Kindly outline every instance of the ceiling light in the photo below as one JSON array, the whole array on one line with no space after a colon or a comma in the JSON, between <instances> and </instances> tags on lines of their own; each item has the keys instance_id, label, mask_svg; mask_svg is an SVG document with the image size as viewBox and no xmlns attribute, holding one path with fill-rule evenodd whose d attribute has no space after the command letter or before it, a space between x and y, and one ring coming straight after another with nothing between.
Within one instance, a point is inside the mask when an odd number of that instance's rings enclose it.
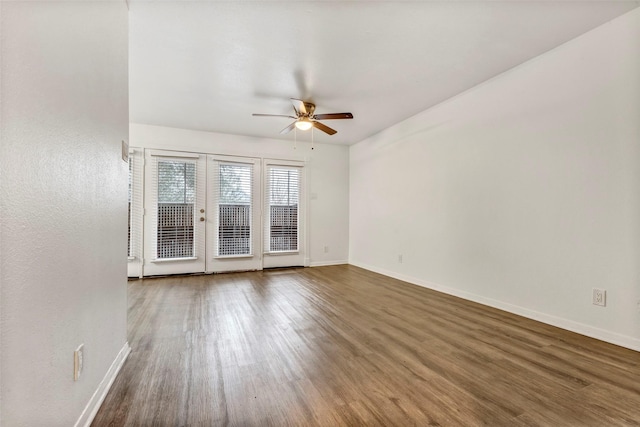
<instances>
[{"instance_id":1,"label":"ceiling light","mask_svg":"<svg viewBox=\"0 0 640 427\"><path fill-rule=\"evenodd\" d=\"M295 126L300 130L304 131L309 130L312 126L312 122L305 118L303 118L295 122Z\"/></svg>"}]
</instances>

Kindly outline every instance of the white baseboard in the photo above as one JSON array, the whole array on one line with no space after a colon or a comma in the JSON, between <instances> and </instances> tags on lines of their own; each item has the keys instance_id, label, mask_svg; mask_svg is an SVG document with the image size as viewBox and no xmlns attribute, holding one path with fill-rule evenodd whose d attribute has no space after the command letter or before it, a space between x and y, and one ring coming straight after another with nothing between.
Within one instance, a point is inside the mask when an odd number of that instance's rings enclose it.
<instances>
[{"instance_id":1,"label":"white baseboard","mask_svg":"<svg viewBox=\"0 0 640 427\"><path fill-rule=\"evenodd\" d=\"M89 427L98 411L120 370L127 358L131 350L131 349L127 341L118 354L96 390L77 421L76 422L74 427Z\"/></svg>"},{"instance_id":2,"label":"white baseboard","mask_svg":"<svg viewBox=\"0 0 640 427\"><path fill-rule=\"evenodd\" d=\"M388 270L382 269L363 263L356 261L350 261L350 264L362 268L400 280L430 289L502 310L534 320L606 342L637 351L640 351L640 339L620 334L582 323L529 309L501 301L485 297L435 283L402 274Z\"/></svg>"},{"instance_id":3,"label":"white baseboard","mask_svg":"<svg viewBox=\"0 0 640 427\"><path fill-rule=\"evenodd\" d=\"M311 267L329 266L336 265L341 265L348 264L348 260L335 260L331 261L322 261L312 262L308 265Z\"/></svg>"}]
</instances>

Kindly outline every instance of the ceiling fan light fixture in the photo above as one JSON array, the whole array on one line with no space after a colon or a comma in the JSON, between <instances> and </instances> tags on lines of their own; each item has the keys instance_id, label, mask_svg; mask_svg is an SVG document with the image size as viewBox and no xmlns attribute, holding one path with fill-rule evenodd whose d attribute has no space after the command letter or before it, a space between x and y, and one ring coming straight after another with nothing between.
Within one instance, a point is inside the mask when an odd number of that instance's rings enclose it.
<instances>
[{"instance_id":1,"label":"ceiling fan light fixture","mask_svg":"<svg viewBox=\"0 0 640 427\"><path fill-rule=\"evenodd\" d=\"M297 128L303 131L309 130L312 126L312 122L310 120L306 119L301 119L295 122L296 129Z\"/></svg>"},{"instance_id":2,"label":"ceiling fan light fixture","mask_svg":"<svg viewBox=\"0 0 640 427\"><path fill-rule=\"evenodd\" d=\"M296 120L289 124L287 127L280 131L280 134L286 134L295 129L299 129L305 131L314 128L329 135L335 135L337 131L323 124L318 120L353 119L353 114L349 112L340 113L314 114L315 108L315 104L298 99L291 98L295 115L271 114L260 114L254 113L253 116L289 117Z\"/></svg>"}]
</instances>

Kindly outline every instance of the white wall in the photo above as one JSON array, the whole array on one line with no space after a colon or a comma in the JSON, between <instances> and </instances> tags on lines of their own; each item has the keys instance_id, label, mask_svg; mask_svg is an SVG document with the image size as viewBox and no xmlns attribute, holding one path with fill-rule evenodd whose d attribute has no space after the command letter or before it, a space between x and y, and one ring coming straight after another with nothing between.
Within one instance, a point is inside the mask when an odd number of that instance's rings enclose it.
<instances>
[{"instance_id":1,"label":"white wall","mask_svg":"<svg viewBox=\"0 0 640 427\"><path fill-rule=\"evenodd\" d=\"M640 8L621 17L438 106L423 112L350 148L350 259L351 263L639 350L640 342ZM591 305L593 287L607 289L607 308Z\"/></svg>"},{"instance_id":2,"label":"white wall","mask_svg":"<svg viewBox=\"0 0 640 427\"><path fill-rule=\"evenodd\" d=\"M79 421L87 421L87 414L82 414L119 354L126 345L127 166L120 158L122 140L128 140L127 11L125 2L1 2L1 51L2 129L0 152L0 206L1 352L1 387L2 411L0 423L7 426L70 426ZM85 344L84 373L77 383L73 379L73 351L81 343Z\"/></svg>"},{"instance_id":3,"label":"white wall","mask_svg":"<svg viewBox=\"0 0 640 427\"><path fill-rule=\"evenodd\" d=\"M305 161L307 170L308 202L309 259L312 266L318 265L346 263L348 258L349 155L349 147L330 144L315 144L314 150L310 150L309 133L299 133L297 147L290 141L188 130L132 123L130 127L131 145L135 147L176 150L203 153ZM324 246L328 246L328 252L324 252Z\"/></svg>"}]
</instances>

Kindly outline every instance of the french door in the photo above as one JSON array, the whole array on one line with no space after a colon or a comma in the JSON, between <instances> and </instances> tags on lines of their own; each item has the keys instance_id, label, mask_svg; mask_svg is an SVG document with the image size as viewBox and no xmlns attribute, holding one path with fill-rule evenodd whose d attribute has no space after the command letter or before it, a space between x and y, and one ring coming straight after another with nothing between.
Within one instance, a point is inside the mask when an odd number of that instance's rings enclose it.
<instances>
[{"instance_id":1,"label":"french door","mask_svg":"<svg viewBox=\"0 0 640 427\"><path fill-rule=\"evenodd\" d=\"M302 163L227 156L210 155L156 150L147 150L145 158L144 213L144 251L143 276L155 275L253 270L271 267L300 266L305 264L304 217L304 177Z\"/></svg>"},{"instance_id":2,"label":"french door","mask_svg":"<svg viewBox=\"0 0 640 427\"><path fill-rule=\"evenodd\" d=\"M205 233L206 229L206 156L190 153L162 151L147 151L145 162L144 254L144 275L182 274L205 271L206 261Z\"/></svg>"}]
</instances>

